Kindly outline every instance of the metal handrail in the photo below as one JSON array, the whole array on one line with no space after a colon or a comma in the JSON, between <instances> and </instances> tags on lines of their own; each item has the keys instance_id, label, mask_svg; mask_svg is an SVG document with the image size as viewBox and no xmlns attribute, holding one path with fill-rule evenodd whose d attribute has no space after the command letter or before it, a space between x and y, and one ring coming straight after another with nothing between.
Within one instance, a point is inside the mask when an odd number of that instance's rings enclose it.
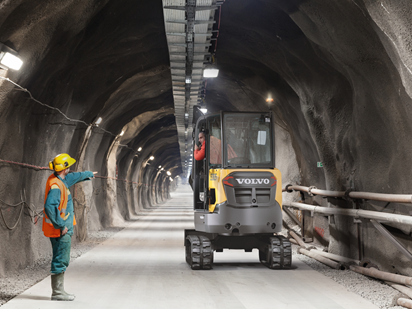
<instances>
[{"instance_id":1,"label":"metal handrail","mask_svg":"<svg viewBox=\"0 0 412 309\"><path fill-rule=\"evenodd\" d=\"M386 222L401 223L405 224L412 225L412 216L401 215L399 214L384 213L375 211L371 211L360 209L349 209L326 207L318 206L314 206L302 203L293 202L288 205L284 204L284 206L297 208L301 210L306 210L310 211L314 213L319 213L327 215L340 215L351 216L357 218L362 217L360 218L373 219L382 222Z\"/></svg>"},{"instance_id":2,"label":"metal handrail","mask_svg":"<svg viewBox=\"0 0 412 309\"><path fill-rule=\"evenodd\" d=\"M321 190L314 187L310 187L294 185L287 185L285 189L281 190L284 192L291 192L290 190L306 192L313 195L317 195L329 197L344 197L346 196L355 199L362 199L380 201L399 203L412 203L412 195L398 194L387 194L366 192L346 191L339 191Z\"/></svg>"},{"instance_id":3,"label":"metal handrail","mask_svg":"<svg viewBox=\"0 0 412 309\"><path fill-rule=\"evenodd\" d=\"M411 289L405 287L399 286L399 284L408 285L412 285L412 277L380 271L375 268L367 268L352 264L353 262L356 264L360 264L360 261L354 260L341 256L329 253L322 252L317 250L311 250L314 248L307 248L305 251L306 246L301 238L298 236L291 230L289 230L289 234L300 246L298 252L309 256L335 269L336 264L332 264L328 261L334 260L345 264L349 264L349 269L355 272L382 280L396 289L400 290L403 293L411 297L412 293ZM318 259L319 255L323 255L324 259ZM307 254L308 252L316 253L311 255Z\"/></svg>"}]
</instances>

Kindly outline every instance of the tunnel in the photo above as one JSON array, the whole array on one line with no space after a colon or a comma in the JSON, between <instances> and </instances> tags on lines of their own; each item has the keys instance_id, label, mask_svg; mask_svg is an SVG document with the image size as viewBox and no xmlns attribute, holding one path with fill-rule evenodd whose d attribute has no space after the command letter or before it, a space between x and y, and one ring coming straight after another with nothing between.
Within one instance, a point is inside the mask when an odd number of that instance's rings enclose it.
<instances>
[{"instance_id":1,"label":"tunnel","mask_svg":"<svg viewBox=\"0 0 412 309\"><path fill-rule=\"evenodd\" d=\"M274 165L282 173L284 229L295 225L305 244L322 247L330 253L361 261L387 273L412 276L410 264L412 256L411 224L386 220L336 214L315 214L313 210L298 209L299 203L330 209L361 210L410 218L412 193L409 169L412 165L412 2L405 0L167 0L159 1L105 0L2 0L0 4L0 59L10 52L23 62L19 70L0 62L0 279L6 280L11 274L51 259L50 241L42 234L42 221L46 180L51 173L48 164L57 154L68 153L76 160L71 172L96 171L95 179L71 187L77 224L72 239L73 244L85 243L95 232L126 227L140 222L155 209L165 211L170 200L190 193L188 184L193 162L193 106L207 109L206 115L224 112L247 112L272 113L274 121ZM399 202L350 197L355 192L409 196L409 201ZM218 77L203 77L207 68L219 69ZM313 193L317 190L343 193L338 197ZM193 205L186 203L189 219Z\"/></svg>"}]
</instances>

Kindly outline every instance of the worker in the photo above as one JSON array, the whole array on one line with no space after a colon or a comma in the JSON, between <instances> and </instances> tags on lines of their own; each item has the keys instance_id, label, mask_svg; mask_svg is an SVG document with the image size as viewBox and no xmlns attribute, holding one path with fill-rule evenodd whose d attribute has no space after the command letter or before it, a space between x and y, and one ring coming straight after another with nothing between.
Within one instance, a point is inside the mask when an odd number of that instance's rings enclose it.
<instances>
[{"instance_id":1,"label":"worker","mask_svg":"<svg viewBox=\"0 0 412 309\"><path fill-rule=\"evenodd\" d=\"M221 140L214 136L210 136L210 164L222 164L221 155ZM201 146L195 145L194 157L196 161L202 161L205 157L205 140L206 140L204 132L200 132L198 136ZM229 160L233 158L238 157L237 156L233 149L230 145L227 145L227 154Z\"/></svg>"},{"instance_id":2,"label":"worker","mask_svg":"<svg viewBox=\"0 0 412 309\"><path fill-rule=\"evenodd\" d=\"M204 159L205 157L205 134L204 132L200 132L198 136L200 146L199 147L196 143L195 145L194 156L195 160L200 161Z\"/></svg>"},{"instance_id":3,"label":"worker","mask_svg":"<svg viewBox=\"0 0 412 309\"><path fill-rule=\"evenodd\" d=\"M45 236L50 238L53 255L51 265L51 270L52 300L67 301L73 301L76 296L66 293L64 289L64 274L69 264L70 260L71 238L73 234L73 227L76 223L74 212L73 201L69 189L74 184L93 178L97 172L92 172L88 171L82 172L70 173L70 167L77 161L66 154L58 154L49 164L50 169L55 171L49 177L46 184L43 224L43 231Z\"/></svg>"}]
</instances>

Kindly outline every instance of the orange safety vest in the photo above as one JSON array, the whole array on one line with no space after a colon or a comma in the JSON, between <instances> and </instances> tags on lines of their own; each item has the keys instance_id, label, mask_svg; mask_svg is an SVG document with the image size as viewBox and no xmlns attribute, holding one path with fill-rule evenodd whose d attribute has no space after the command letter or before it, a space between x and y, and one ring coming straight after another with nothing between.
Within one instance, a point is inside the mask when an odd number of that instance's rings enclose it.
<instances>
[{"instance_id":1,"label":"orange safety vest","mask_svg":"<svg viewBox=\"0 0 412 309\"><path fill-rule=\"evenodd\" d=\"M60 215L63 219L66 215L66 211L68 199L68 190L64 184L59 178L53 174L49 176L46 184L45 195L45 202L46 204L47 197L50 190L53 185L57 185L60 190L61 194L60 202L59 207ZM61 236L61 229L55 229L51 221L47 216L46 212L44 210L43 224L42 229L46 237L55 238ZM76 225L76 221L73 213L73 225Z\"/></svg>"}]
</instances>

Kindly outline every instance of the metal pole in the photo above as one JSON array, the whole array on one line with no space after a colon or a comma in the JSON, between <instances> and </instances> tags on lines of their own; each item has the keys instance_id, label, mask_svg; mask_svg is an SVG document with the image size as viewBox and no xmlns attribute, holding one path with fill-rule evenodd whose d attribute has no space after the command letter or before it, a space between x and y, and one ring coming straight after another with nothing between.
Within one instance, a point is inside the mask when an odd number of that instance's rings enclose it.
<instances>
[{"instance_id":1,"label":"metal pole","mask_svg":"<svg viewBox=\"0 0 412 309\"><path fill-rule=\"evenodd\" d=\"M335 262L318 254L313 251L309 251L305 249L301 248L299 248L298 251L299 253L304 254L332 268L337 269L344 270L345 268L342 264Z\"/></svg>"},{"instance_id":2,"label":"metal pole","mask_svg":"<svg viewBox=\"0 0 412 309\"><path fill-rule=\"evenodd\" d=\"M334 260L343 263L355 263L359 265L360 261L358 260L352 259L334 254L331 253L318 250L316 251L312 251L319 255L323 256L332 260Z\"/></svg>"},{"instance_id":3,"label":"metal pole","mask_svg":"<svg viewBox=\"0 0 412 309\"><path fill-rule=\"evenodd\" d=\"M293 238L289 238L289 241L294 244L297 245L299 245L299 243Z\"/></svg>"},{"instance_id":4,"label":"metal pole","mask_svg":"<svg viewBox=\"0 0 412 309\"><path fill-rule=\"evenodd\" d=\"M301 228L302 228L302 224L290 210L286 208L283 208L283 212L284 210L290 218Z\"/></svg>"},{"instance_id":5,"label":"metal pole","mask_svg":"<svg viewBox=\"0 0 412 309\"><path fill-rule=\"evenodd\" d=\"M375 220L370 220L370 221L379 232L385 237L398 249L410 260L412 261L412 255L396 238L384 227L378 222Z\"/></svg>"},{"instance_id":6,"label":"metal pole","mask_svg":"<svg viewBox=\"0 0 412 309\"><path fill-rule=\"evenodd\" d=\"M289 231L289 235L292 236L299 245L300 246L303 248L307 248L306 244L303 241L294 231L290 230Z\"/></svg>"},{"instance_id":7,"label":"metal pole","mask_svg":"<svg viewBox=\"0 0 412 309\"><path fill-rule=\"evenodd\" d=\"M359 260L362 260L364 256L363 247L363 232L362 223L359 219L359 223L357 223L357 234L358 250L358 254ZM356 207L354 208L359 209L360 209L359 202L357 199L355 202Z\"/></svg>"},{"instance_id":8,"label":"metal pole","mask_svg":"<svg viewBox=\"0 0 412 309\"><path fill-rule=\"evenodd\" d=\"M412 298L412 289L409 288L403 285L400 285L392 282L386 281L384 282L389 285L395 289L397 289L397 290L411 298Z\"/></svg>"},{"instance_id":9,"label":"metal pole","mask_svg":"<svg viewBox=\"0 0 412 309\"><path fill-rule=\"evenodd\" d=\"M302 186L289 186L288 188L289 190L292 189L296 191L301 191L314 194L315 195L319 195L333 197L343 197L345 196L345 192L341 191L336 191L322 190L314 188Z\"/></svg>"},{"instance_id":10,"label":"metal pole","mask_svg":"<svg viewBox=\"0 0 412 309\"><path fill-rule=\"evenodd\" d=\"M367 199L371 200L382 201L400 203L412 203L412 195L390 194L371 193L367 192L349 192L349 197L356 199Z\"/></svg>"},{"instance_id":11,"label":"metal pole","mask_svg":"<svg viewBox=\"0 0 412 309\"><path fill-rule=\"evenodd\" d=\"M363 199L381 201L391 202L398 203L412 203L412 195L394 194L388 194L365 192L356 192L352 191L347 194L350 198L357 199ZM289 190L293 189L293 190L306 192L311 194L332 197L344 197L346 192L342 191L338 191L322 190L315 188L311 187L299 186L288 186Z\"/></svg>"},{"instance_id":12,"label":"metal pole","mask_svg":"<svg viewBox=\"0 0 412 309\"><path fill-rule=\"evenodd\" d=\"M314 206L296 202L292 202L291 205L285 205L283 206L295 207L301 209L310 211L315 213L319 213L329 215L343 215L355 217L359 217L387 222L401 223L405 224L412 225L412 216L408 216L396 214L385 213L373 211L369 211L360 209L350 209L334 208Z\"/></svg>"},{"instance_id":13,"label":"metal pole","mask_svg":"<svg viewBox=\"0 0 412 309\"><path fill-rule=\"evenodd\" d=\"M381 271L375 268L366 268L354 265L350 265L350 269L358 273L372 277L386 281L389 281L405 285L412 285L412 278L406 276L389 273Z\"/></svg>"},{"instance_id":14,"label":"metal pole","mask_svg":"<svg viewBox=\"0 0 412 309\"><path fill-rule=\"evenodd\" d=\"M398 298L397 301L397 305L402 306L406 308L412 308L412 300L404 298Z\"/></svg>"}]
</instances>

